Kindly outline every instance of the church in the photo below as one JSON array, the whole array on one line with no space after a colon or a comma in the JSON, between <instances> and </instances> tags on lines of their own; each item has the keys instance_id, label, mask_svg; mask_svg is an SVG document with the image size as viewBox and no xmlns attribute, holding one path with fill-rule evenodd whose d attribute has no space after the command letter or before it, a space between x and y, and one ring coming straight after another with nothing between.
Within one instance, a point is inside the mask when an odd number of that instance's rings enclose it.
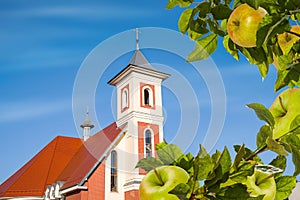
<instances>
[{"instance_id":1,"label":"church","mask_svg":"<svg viewBox=\"0 0 300 200\"><path fill-rule=\"evenodd\" d=\"M161 86L162 82L170 76L168 74L155 70L147 60L139 49L137 39L137 48L127 66L108 81L108 84L116 88L117 92L117 120L91 136L91 130L94 126L87 113L85 120L81 125L83 129L83 138L77 138L57 136L29 161L10 177L0 185L0 200L9 199L31 200L35 199L52 200L57 200L61 199L68 200L86 199L109 200L139 200L138 191L139 185L146 172L135 167L138 161L144 157L155 156L155 145L163 141L164 136L163 129L162 91Z\"/></svg>"}]
</instances>

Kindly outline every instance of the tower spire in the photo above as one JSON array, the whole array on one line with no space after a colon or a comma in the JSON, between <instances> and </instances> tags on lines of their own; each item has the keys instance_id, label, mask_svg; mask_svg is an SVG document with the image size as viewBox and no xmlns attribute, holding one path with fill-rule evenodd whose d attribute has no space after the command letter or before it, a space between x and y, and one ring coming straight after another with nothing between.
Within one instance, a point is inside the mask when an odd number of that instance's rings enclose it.
<instances>
[{"instance_id":1,"label":"tower spire","mask_svg":"<svg viewBox=\"0 0 300 200\"><path fill-rule=\"evenodd\" d=\"M83 124L80 125L81 128L83 128L83 140L86 141L90 136L90 134L91 130L94 126L91 121L89 117L89 109L87 106L86 116L84 121Z\"/></svg>"},{"instance_id":2,"label":"tower spire","mask_svg":"<svg viewBox=\"0 0 300 200\"><path fill-rule=\"evenodd\" d=\"M136 37L136 49L138 52L139 48L139 33L138 28L135 29Z\"/></svg>"}]
</instances>

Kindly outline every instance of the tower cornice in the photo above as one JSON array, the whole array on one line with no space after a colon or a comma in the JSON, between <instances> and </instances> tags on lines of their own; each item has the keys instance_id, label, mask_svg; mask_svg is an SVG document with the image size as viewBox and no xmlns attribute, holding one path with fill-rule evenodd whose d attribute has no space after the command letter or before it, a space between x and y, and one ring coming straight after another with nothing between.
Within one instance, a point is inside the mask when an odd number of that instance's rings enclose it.
<instances>
[{"instance_id":1,"label":"tower cornice","mask_svg":"<svg viewBox=\"0 0 300 200\"><path fill-rule=\"evenodd\" d=\"M109 81L108 80L108 84L115 86L117 83L125 77L133 72L135 72L146 75L158 78L163 80L167 79L170 75L166 73L160 72L156 70L148 68L135 65L131 64L130 64L126 67Z\"/></svg>"}]
</instances>

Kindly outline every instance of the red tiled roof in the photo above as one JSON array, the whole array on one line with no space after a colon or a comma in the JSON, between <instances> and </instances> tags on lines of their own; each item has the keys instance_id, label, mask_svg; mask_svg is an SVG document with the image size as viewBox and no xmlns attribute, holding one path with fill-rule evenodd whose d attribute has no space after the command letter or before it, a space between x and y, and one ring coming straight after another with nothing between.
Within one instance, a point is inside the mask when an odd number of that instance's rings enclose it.
<instances>
[{"instance_id":1,"label":"red tiled roof","mask_svg":"<svg viewBox=\"0 0 300 200\"><path fill-rule=\"evenodd\" d=\"M121 132L124 127L118 128L115 122L91 137L85 142L78 138L74 138L58 136L53 140L27 163L13 175L2 184L0 186L0 197L31 196L43 196L46 187L58 181L63 181L64 183L62 187L63 189L80 184L83 179L88 175L108 148Z\"/></svg>"},{"instance_id":2,"label":"red tiled roof","mask_svg":"<svg viewBox=\"0 0 300 200\"><path fill-rule=\"evenodd\" d=\"M68 164L70 160L82 145L82 140L78 138L74 138L58 136L54 139L37 154L28 162L14 174L9 178L2 184L0 186L0 197L28 196L43 196L43 194L47 185L54 183L57 179L60 174Z\"/></svg>"},{"instance_id":3,"label":"red tiled roof","mask_svg":"<svg viewBox=\"0 0 300 200\"><path fill-rule=\"evenodd\" d=\"M104 129L97 133L87 140L70 162L58 179L65 182L62 188L63 189L79 184L88 174L92 170L94 166L101 157L121 132L123 127L117 128L116 122L111 124Z\"/></svg>"}]
</instances>

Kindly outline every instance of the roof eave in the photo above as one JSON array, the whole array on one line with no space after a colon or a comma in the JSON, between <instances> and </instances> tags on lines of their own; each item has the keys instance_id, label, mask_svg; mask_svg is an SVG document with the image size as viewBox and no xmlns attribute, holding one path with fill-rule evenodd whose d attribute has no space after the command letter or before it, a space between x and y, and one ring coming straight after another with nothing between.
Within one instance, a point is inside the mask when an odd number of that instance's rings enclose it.
<instances>
[{"instance_id":1,"label":"roof eave","mask_svg":"<svg viewBox=\"0 0 300 200\"><path fill-rule=\"evenodd\" d=\"M164 80L168 78L171 75L166 73L165 73L155 70L144 67L131 64L130 64L126 67L109 81L108 80L108 84L115 86L119 81L132 72L137 72L143 74L150 75L157 78Z\"/></svg>"},{"instance_id":2,"label":"roof eave","mask_svg":"<svg viewBox=\"0 0 300 200\"><path fill-rule=\"evenodd\" d=\"M41 200L45 198L38 196L20 196L18 197L0 197L0 200Z\"/></svg>"},{"instance_id":3,"label":"roof eave","mask_svg":"<svg viewBox=\"0 0 300 200\"><path fill-rule=\"evenodd\" d=\"M75 191L80 190L86 190L89 188L86 186L75 185L70 187L69 187L60 191L60 193L64 195L65 194Z\"/></svg>"}]
</instances>

